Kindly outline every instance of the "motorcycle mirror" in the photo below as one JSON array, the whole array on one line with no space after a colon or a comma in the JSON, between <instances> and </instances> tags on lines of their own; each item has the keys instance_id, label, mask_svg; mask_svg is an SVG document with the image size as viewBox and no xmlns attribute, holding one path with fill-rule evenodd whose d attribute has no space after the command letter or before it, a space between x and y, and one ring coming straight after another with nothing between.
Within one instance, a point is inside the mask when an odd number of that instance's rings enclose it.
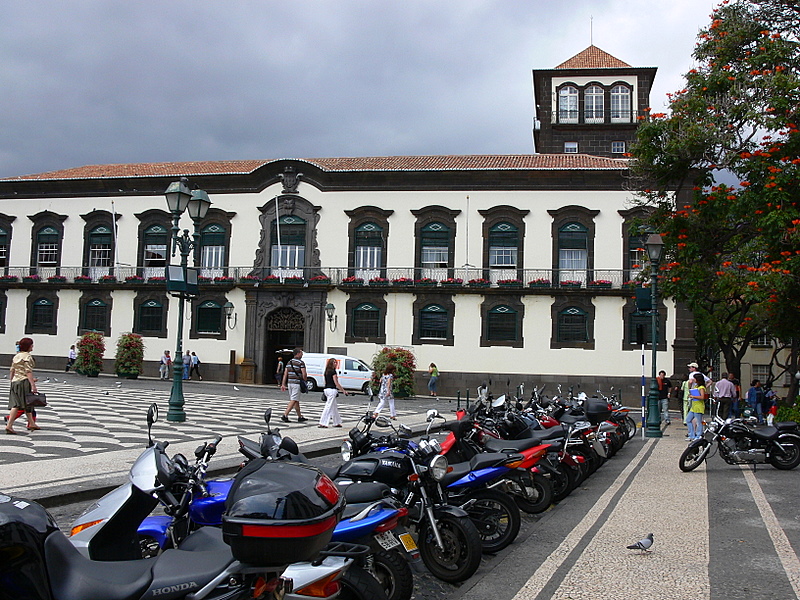
<instances>
[{"instance_id":1,"label":"motorcycle mirror","mask_svg":"<svg viewBox=\"0 0 800 600\"><path fill-rule=\"evenodd\" d=\"M195 457L199 460L204 455L206 448L206 444L204 443L200 445L199 445L194 452Z\"/></svg>"},{"instance_id":2,"label":"motorcycle mirror","mask_svg":"<svg viewBox=\"0 0 800 600\"><path fill-rule=\"evenodd\" d=\"M433 420L435 418L439 416L438 410L434 409L429 409L426 413L426 421L429 422Z\"/></svg>"},{"instance_id":3,"label":"motorcycle mirror","mask_svg":"<svg viewBox=\"0 0 800 600\"><path fill-rule=\"evenodd\" d=\"M383 416L380 416L375 419L375 424L379 427L390 427L391 425L389 419Z\"/></svg>"},{"instance_id":4,"label":"motorcycle mirror","mask_svg":"<svg viewBox=\"0 0 800 600\"><path fill-rule=\"evenodd\" d=\"M521 402L517 402L516 404L516 408L518 411L522 411L524 408L523 404Z\"/></svg>"},{"instance_id":5,"label":"motorcycle mirror","mask_svg":"<svg viewBox=\"0 0 800 600\"><path fill-rule=\"evenodd\" d=\"M399 432L402 437L412 437L413 433L410 427L402 423L399 427Z\"/></svg>"},{"instance_id":6,"label":"motorcycle mirror","mask_svg":"<svg viewBox=\"0 0 800 600\"><path fill-rule=\"evenodd\" d=\"M298 455L300 453L299 448L296 442L292 439L288 437L283 437L280 444L280 448L294 455Z\"/></svg>"},{"instance_id":7,"label":"motorcycle mirror","mask_svg":"<svg viewBox=\"0 0 800 600\"><path fill-rule=\"evenodd\" d=\"M151 435L151 429L153 424L157 421L158 417L158 407L156 403L152 403L149 407L147 413L146 419L148 428L148 447L153 445L153 441Z\"/></svg>"},{"instance_id":8,"label":"motorcycle mirror","mask_svg":"<svg viewBox=\"0 0 800 600\"><path fill-rule=\"evenodd\" d=\"M271 418L272 410L271 408L267 408L264 413L264 419L267 425L269 425Z\"/></svg>"}]
</instances>

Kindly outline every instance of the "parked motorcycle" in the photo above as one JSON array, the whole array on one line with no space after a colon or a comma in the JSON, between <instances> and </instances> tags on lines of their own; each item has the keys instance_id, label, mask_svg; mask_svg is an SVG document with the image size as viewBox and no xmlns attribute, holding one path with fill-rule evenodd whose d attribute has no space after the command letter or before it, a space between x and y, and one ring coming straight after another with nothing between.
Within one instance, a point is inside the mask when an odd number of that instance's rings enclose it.
<instances>
[{"instance_id":1,"label":"parked motorcycle","mask_svg":"<svg viewBox=\"0 0 800 600\"><path fill-rule=\"evenodd\" d=\"M691 442L681 455L679 461L679 466L682 471L687 472L694 470L718 450L721 457L729 464L761 464L768 463L777 469L788 470L796 468L800 462L800 431L796 422L780 422L770 427L755 427L755 418L738 418L725 420L715 415L706 428L702 437Z\"/></svg>"}]
</instances>

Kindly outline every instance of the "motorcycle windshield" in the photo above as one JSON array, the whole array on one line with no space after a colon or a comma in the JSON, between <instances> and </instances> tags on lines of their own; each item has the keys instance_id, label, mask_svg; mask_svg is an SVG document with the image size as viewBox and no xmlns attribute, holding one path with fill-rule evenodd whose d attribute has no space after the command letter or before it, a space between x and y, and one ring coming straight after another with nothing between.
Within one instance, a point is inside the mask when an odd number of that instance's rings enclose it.
<instances>
[{"instance_id":1,"label":"motorcycle windshield","mask_svg":"<svg viewBox=\"0 0 800 600\"><path fill-rule=\"evenodd\" d=\"M136 460L130 470L129 477L132 484L139 489L147 493L153 493L157 484L157 457L155 447L149 447Z\"/></svg>"}]
</instances>

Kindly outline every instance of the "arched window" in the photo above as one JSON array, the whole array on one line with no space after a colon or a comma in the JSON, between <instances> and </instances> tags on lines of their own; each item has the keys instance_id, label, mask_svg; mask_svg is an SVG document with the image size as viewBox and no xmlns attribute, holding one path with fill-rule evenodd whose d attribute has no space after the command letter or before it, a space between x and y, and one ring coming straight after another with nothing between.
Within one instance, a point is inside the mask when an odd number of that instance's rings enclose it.
<instances>
[{"instance_id":1,"label":"arched window","mask_svg":"<svg viewBox=\"0 0 800 600\"><path fill-rule=\"evenodd\" d=\"M383 229L374 222L367 222L360 225L355 229L354 252L354 262L355 276L367 281L373 278L381 276L381 272L384 244L384 238Z\"/></svg>"},{"instance_id":2,"label":"arched window","mask_svg":"<svg viewBox=\"0 0 800 600\"><path fill-rule=\"evenodd\" d=\"M59 247L59 233L53 226L47 226L42 228L37 232L36 239L36 249L37 271L43 268L54 267L58 267ZM54 273L47 272L43 274L40 270L40 276L46 276Z\"/></svg>"},{"instance_id":3,"label":"arched window","mask_svg":"<svg viewBox=\"0 0 800 600\"><path fill-rule=\"evenodd\" d=\"M370 303L362 303L355 307L352 313L352 336L356 338L373 338L380 336L380 311L378 307Z\"/></svg>"},{"instance_id":4,"label":"arched window","mask_svg":"<svg viewBox=\"0 0 800 600\"><path fill-rule=\"evenodd\" d=\"M559 272L559 281L585 281L588 264L588 229L582 224L575 222L571 222L564 225L559 229L558 240Z\"/></svg>"},{"instance_id":5,"label":"arched window","mask_svg":"<svg viewBox=\"0 0 800 600\"><path fill-rule=\"evenodd\" d=\"M207 301L200 304L197 309L196 326L197 333L202 334L207 334L211 333L216 334L220 333L222 329L222 307L219 303L212 301Z\"/></svg>"},{"instance_id":6,"label":"arched window","mask_svg":"<svg viewBox=\"0 0 800 600\"><path fill-rule=\"evenodd\" d=\"M566 308L559 312L558 316L557 331L557 342L562 343L585 342L589 341L587 313L579 308L572 306Z\"/></svg>"},{"instance_id":7,"label":"arched window","mask_svg":"<svg viewBox=\"0 0 800 600\"><path fill-rule=\"evenodd\" d=\"M579 115L578 106L578 89L570 84L561 88L558 93L558 123L577 123Z\"/></svg>"},{"instance_id":8,"label":"arched window","mask_svg":"<svg viewBox=\"0 0 800 600\"><path fill-rule=\"evenodd\" d=\"M36 332L49 330L53 328L55 324L55 307L53 302L46 298L40 298L33 302L31 307L29 327L31 332Z\"/></svg>"},{"instance_id":9,"label":"arched window","mask_svg":"<svg viewBox=\"0 0 800 600\"><path fill-rule=\"evenodd\" d=\"M632 118L631 109L631 91L627 86L621 85L616 85L611 88L611 107L610 118L612 122L631 122Z\"/></svg>"},{"instance_id":10,"label":"arched window","mask_svg":"<svg viewBox=\"0 0 800 600\"><path fill-rule=\"evenodd\" d=\"M201 276L210 278L224 276L226 237L226 232L223 226L217 223L213 223L201 229L201 235L200 239L201 249L200 256Z\"/></svg>"},{"instance_id":11,"label":"arched window","mask_svg":"<svg viewBox=\"0 0 800 600\"><path fill-rule=\"evenodd\" d=\"M84 305L81 326L82 331L96 331L106 334L108 322L107 318L108 314L106 303L96 298L91 300Z\"/></svg>"},{"instance_id":12,"label":"arched window","mask_svg":"<svg viewBox=\"0 0 800 600\"><path fill-rule=\"evenodd\" d=\"M271 228L271 264L272 274L284 277L304 277L306 241L306 220L293 215L284 215L277 221L273 220Z\"/></svg>"},{"instance_id":13,"label":"arched window","mask_svg":"<svg viewBox=\"0 0 800 600\"><path fill-rule=\"evenodd\" d=\"M145 230L143 236L143 255L142 259L143 275L145 279L152 277L164 277L168 258L168 249L169 233L166 227L162 225L152 225Z\"/></svg>"},{"instance_id":14,"label":"arched window","mask_svg":"<svg viewBox=\"0 0 800 600\"><path fill-rule=\"evenodd\" d=\"M155 335L160 334L164 331L163 306L160 302L151 299L143 303L139 307L137 317L137 325L136 332L145 335Z\"/></svg>"},{"instance_id":15,"label":"arched window","mask_svg":"<svg viewBox=\"0 0 800 600\"><path fill-rule=\"evenodd\" d=\"M518 340L520 336L517 311L506 305L499 305L489 310L487 316L487 341L494 342L500 341L505 342Z\"/></svg>"},{"instance_id":16,"label":"arched window","mask_svg":"<svg viewBox=\"0 0 800 600\"><path fill-rule=\"evenodd\" d=\"M113 262L113 234L111 229L106 226L97 226L90 231L88 235L88 257L89 276L96 280L105 275L109 275Z\"/></svg>"},{"instance_id":17,"label":"arched window","mask_svg":"<svg viewBox=\"0 0 800 600\"><path fill-rule=\"evenodd\" d=\"M447 339L449 319L447 310L439 304L431 304L426 306L420 311L419 326L419 337L423 339Z\"/></svg>"},{"instance_id":18,"label":"arched window","mask_svg":"<svg viewBox=\"0 0 800 600\"><path fill-rule=\"evenodd\" d=\"M602 87L595 85L591 85L585 89L584 106L584 118L586 123L602 123L604 110L604 91Z\"/></svg>"},{"instance_id":19,"label":"arched window","mask_svg":"<svg viewBox=\"0 0 800 600\"><path fill-rule=\"evenodd\" d=\"M447 279L447 269L449 265L450 229L440 222L434 222L422 227L420 234L421 253L420 258L421 276L436 279Z\"/></svg>"}]
</instances>

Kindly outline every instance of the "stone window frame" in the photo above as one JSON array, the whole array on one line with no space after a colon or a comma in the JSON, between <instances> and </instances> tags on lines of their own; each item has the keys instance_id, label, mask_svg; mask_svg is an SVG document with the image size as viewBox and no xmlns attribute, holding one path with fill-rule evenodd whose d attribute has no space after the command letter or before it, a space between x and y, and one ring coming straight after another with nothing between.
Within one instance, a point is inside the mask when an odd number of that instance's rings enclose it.
<instances>
[{"instance_id":1,"label":"stone window frame","mask_svg":"<svg viewBox=\"0 0 800 600\"><path fill-rule=\"evenodd\" d=\"M576 222L587 228L587 281L594 279L595 237L596 232L595 217L601 212L576 205L569 205L560 208L546 211L552 218L551 228L552 248L552 268L553 274L552 281L559 281L560 266L559 261L559 235L561 228L569 223Z\"/></svg>"},{"instance_id":2,"label":"stone window frame","mask_svg":"<svg viewBox=\"0 0 800 600\"><path fill-rule=\"evenodd\" d=\"M134 311L132 329L130 330L145 337L164 338L168 338L168 324L169 302L167 294L160 292L148 290L138 292L134 299ZM141 330L139 317L141 306L150 301L154 301L161 305L162 315L162 328L159 332L147 331Z\"/></svg>"},{"instance_id":3,"label":"stone window frame","mask_svg":"<svg viewBox=\"0 0 800 600\"><path fill-rule=\"evenodd\" d=\"M636 302L635 297L627 298L623 310L623 327L621 345L622 351L630 351L641 350L641 346L636 344L635 338L632 334L632 328L631 320L636 310ZM667 351L667 346L665 333L667 325L667 310L662 297L658 297L658 315L659 339L657 345L657 351ZM645 343L645 349L652 350L652 345L649 340L651 336L647 335L647 339ZM646 324L649 330L651 320L651 315L646 316L647 322Z\"/></svg>"},{"instance_id":4,"label":"stone window frame","mask_svg":"<svg viewBox=\"0 0 800 600\"><path fill-rule=\"evenodd\" d=\"M636 223L647 217L649 211L645 208L639 207L617 211L623 221L621 225L621 233L623 253L622 258L623 281L627 282L633 279L631 271L633 271L629 262L631 247L631 230ZM646 267L642 264L640 270ZM646 234L643 234L643 238L646 238Z\"/></svg>"},{"instance_id":5,"label":"stone window frame","mask_svg":"<svg viewBox=\"0 0 800 600\"><path fill-rule=\"evenodd\" d=\"M112 214L111 212L103 210L94 210L91 212L80 216L85 222L83 234L83 247L82 266L81 273L88 276L90 267L90 237L93 230L100 226L108 227L112 232L111 249L112 263L109 269L109 274L114 275L116 266L113 259L116 254L116 237L114 234L116 227L116 222L122 215L118 213Z\"/></svg>"},{"instance_id":6,"label":"stone window frame","mask_svg":"<svg viewBox=\"0 0 800 600\"><path fill-rule=\"evenodd\" d=\"M385 298L385 294L378 292L361 291L350 293L346 303L346 318L345 343L365 343L386 344L386 317L388 306ZM358 306L365 303L369 303L377 307L379 312L379 330L377 336L357 337L352 334L353 313Z\"/></svg>"},{"instance_id":7,"label":"stone window frame","mask_svg":"<svg viewBox=\"0 0 800 600\"><path fill-rule=\"evenodd\" d=\"M12 223L16 220L16 216L13 216L0 213L0 228L7 232L6 249L6 264L1 267L0 268L3 274L8 274L9 270L13 231L13 227Z\"/></svg>"},{"instance_id":8,"label":"stone window frame","mask_svg":"<svg viewBox=\"0 0 800 600\"><path fill-rule=\"evenodd\" d=\"M506 205L501 205L477 211L483 217L482 230L482 262L483 278L491 280L491 268L489 264L489 238L490 230L496 225L503 222L507 222L515 226L518 232L517 259L516 269L519 280L524 278L525 257L524 252L526 230L525 219L530 211Z\"/></svg>"},{"instance_id":9,"label":"stone window frame","mask_svg":"<svg viewBox=\"0 0 800 600\"><path fill-rule=\"evenodd\" d=\"M160 209L150 209L150 210L140 213L134 215L139 221L137 232L137 251L136 264L137 274L144 277L145 269L144 260L145 238L145 233L151 226L156 225L164 227L167 232L166 257L166 263L169 264L172 253L172 248L174 243L172 235L172 217L170 213Z\"/></svg>"},{"instance_id":10,"label":"stone window frame","mask_svg":"<svg viewBox=\"0 0 800 600\"><path fill-rule=\"evenodd\" d=\"M304 277L308 279L321 273L321 262L317 236L317 229L319 225L321 207L313 204L301 196L293 193L283 193L265 203L259 209L260 237L251 274L263 277L271 274L271 234L273 222L279 217L294 216L302 219L305 223L305 256L302 268Z\"/></svg>"},{"instance_id":11,"label":"stone window frame","mask_svg":"<svg viewBox=\"0 0 800 600\"><path fill-rule=\"evenodd\" d=\"M607 87L608 116L609 115L608 123L615 124L635 123L636 121L634 115L637 111L636 102L633 87L629 82L618 80ZM627 116L622 118L618 117L617 118L613 117L612 90L618 86L622 86L628 90L629 104L629 112Z\"/></svg>"},{"instance_id":12,"label":"stone window frame","mask_svg":"<svg viewBox=\"0 0 800 600\"><path fill-rule=\"evenodd\" d=\"M412 341L412 345L423 345L454 346L454 321L456 305L451 294L439 293L422 293L416 294L416 298L412 307L413 320ZM447 330L445 338L422 338L420 335L421 317L421 313L424 308L431 305L439 305L446 311L447 317Z\"/></svg>"},{"instance_id":13,"label":"stone window frame","mask_svg":"<svg viewBox=\"0 0 800 600\"><path fill-rule=\"evenodd\" d=\"M99 300L105 304L105 329L101 333L106 337L111 337L111 320L113 304L113 299L110 292L97 292L90 290L84 290L79 300L79 312L77 328L77 335L80 336L89 331L94 331L83 328L85 317L86 306L91 302L95 300Z\"/></svg>"},{"instance_id":14,"label":"stone window frame","mask_svg":"<svg viewBox=\"0 0 800 600\"><path fill-rule=\"evenodd\" d=\"M422 232L424 228L434 223L440 223L449 229L448 247L447 278L454 278L455 256L455 245L457 230L456 217L461 213L461 209L451 209L438 205L433 205L410 211L416 217L414 233L415 245L414 261L415 269L415 278L420 278L422 269L421 255L422 251Z\"/></svg>"},{"instance_id":15,"label":"stone window frame","mask_svg":"<svg viewBox=\"0 0 800 600\"><path fill-rule=\"evenodd\" d=\"M574 125L582 122L582 87L573 82L563 82L555 88L555 110L553 111L556 116L555 124L559 124ZM571 88L575 89L577 93L575 95L577 100L576 113L574 119L570 117L562 117L561 104L561 92L566 88Z\"/></svg>"},{"instance_id":16,"label":"stone window frame","mask_svg":"<svg viewBox=\"0 0 800 600\"><path fill-rule=\"evenodd\" d=\"M550 348L554 349L575 348L589 350L595 350L595 330L596 308L591 298L585 296L574 294L566 294L555 298L551 306L551 331ZM558 335L559 317L562 312L571 307L575 307L583 311L587 316L587 331L588 341L584 342L564 342L558 341Z\"/></svg>"},{"instance_id":17,"label":"stone window frame","mask_svg":"<svg viewBox=\"0 0 800 600\"><path fill-rule=\"evenodd\" d=\"M222 268L224 276L228 276L230 261L230 243L232 236L232 220L236 216L236 212L230 212L211 207L206 216L200 223L198 227L198 232L201 236L199 242L198 247L193 254L193 263L195 267L200 268L202 260L202 231L209 226L216 225L220 226L225 232L224 255L224 264Z\"/></svg>"},{"instance_id":18,"label":"stone window frame","mask_svg":"<svg viewBox=\"0 0 800 600\"><path fill-rule=\"evenodd\" d=\"M384 209L374 206L363 206L355 209L343 211L349 217L348 230L348 253L347 258L348 276L354 276L356 271L355 263L356 231L359 227L368 223L374 223L383 231L381 255L380 276L387 278L387 262L389 231L390 231L389 218L395 211L391 209Z\"/></svg>"},{"instance_id":19,"label":"stone window frame","mask_svg":"<svg viewBox=\"0 0 800 600\"><path fill-rule=\"evenodd\" d=\"M226 319L222 308L228 300L224 293L217 292L213 291L203 292L191 299L191 316L189 338L193 340L202 339L226 340L228 328ZM200 332L197 330L198 308L204 303L209 301L214 302L221 306L220 315L220 329L219 333L207 332Z\"/></svg>"},{"instance_id":20,"label":"stone window frame","mask_svg":"<svg viewBox=\"0 0 800 600\"><path fill-rule=\"evenodd\" d=\"M480 347L490 347L495 346L520 348L524 347L524 329L525 305L519 295L486 295L480 307L481 319L481 328ZM502 341L494 340L490 340L488 336L488 315L491 310L503 305L513 309L517 315L516 320L516 325L519 339L511 341L506 340Z\"/></svg>"},{"instance_id":21,"label":"stone window frame","mask_svg":"<svg viewBox=\"0 0 800 600\"><path fill-rule=\"evenodd\" d=\"M66 215L61 215L48 210L44 210L34 215L27 216L32 223L31 234L30 274L38 274L38 235L41 230L47 227L52 227L58 232L58 244L55 271L55 274L60 274L63 253L64 239L64 221L69 217Z\"/></svg>"},{"instance_id":22,"label":"stone window frame","mask_svg":"<svg viewBox=\"0 0 800 600\"><path fill-rule=\"evenodd\" d=\"M34 290L29 292L26 302L26 309L25 334L30 335L57 335L58 323L59 296L57 291L43 290ZM41 299L45 299L51 302L53 309L53 318L50 327L34 328L31 323L33 304Z\"/></svg>"}]
</instances>

